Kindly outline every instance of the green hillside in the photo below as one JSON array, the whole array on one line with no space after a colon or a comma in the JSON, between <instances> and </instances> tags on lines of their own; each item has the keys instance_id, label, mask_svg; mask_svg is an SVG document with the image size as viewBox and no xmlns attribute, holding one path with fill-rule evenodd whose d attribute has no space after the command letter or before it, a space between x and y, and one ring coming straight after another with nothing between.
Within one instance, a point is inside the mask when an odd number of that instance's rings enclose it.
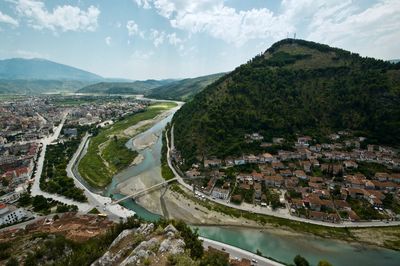
<instances>
[{"instance_id":1,"label":"green hillside","mask_svg":"<svg viewBox=\"0 0 400 266\"><path fill-rule=\"evenodd\" d=\"M370 58L363 58L356 54L329 46L302 40L285 39L272 45L266 52L257 56L209 86L181 108L174 117L176 145L188 163L204 157L214 156L223 157L242 153L253 149L243 140L246 133L259 132L268 140L276 136L293 138L298 134L305 134L320 138L331 132L343 129L350 129L368 137L368 141L398 145L400 141L400 65Z\"/></svg>"},{"instance_id":2,"label":"green hillside","mask_svg":"<svg viewBox=\"0 0 400 266\"><path fill-rule=\"evenodd\" d=\"M148 93L147 97L151 98L162 99L177 100L186 101L192 99L194 95L201 91L207 86L215 81L224 75L224 72L215 74L193 78L184 79L175 81L165 85L153 89Z\"/></svg>"},{"instance_id":3,"label":"green hillside","mask_svg":"<svg viewBox=\"0 0 400 266\"><path fill-rule=\"evenodd\" d=\"M74 92L80 88L88 85L92 83L90 81L74 80L0 80L0 94L35 94L51 92Z\"/></svg>"},{"instance_id":4,"label":"green hillside","mask_svg":"<svg viewBox=\"0 0 400 266\"><path fill-rule=\"evenodd\" d=\"M92 93L113 94L143 94L148 93L151 89L168 84L173 80L144 80L146 81L122 82L102 82L87 86L77 91L79 93Z\"/></svg>"}]
</instances>

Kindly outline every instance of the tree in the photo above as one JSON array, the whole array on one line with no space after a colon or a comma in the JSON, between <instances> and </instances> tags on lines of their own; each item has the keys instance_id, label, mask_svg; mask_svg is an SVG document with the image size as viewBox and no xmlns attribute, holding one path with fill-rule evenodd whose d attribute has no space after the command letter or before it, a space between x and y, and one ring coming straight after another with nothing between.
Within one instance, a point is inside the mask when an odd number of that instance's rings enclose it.
<instances>
[{"instance_id":1,"label":"tree","mask_svg":"<svg viewBox=\"0 0 400 266\"><path fill-rule=\"evenodd\" d=\"M294 257L294 262L296 266L308 266L310 265L308 261L303 257L299 255L296 255L295 259Z\"/></svg>"},{"instance_id":2,"label":"tree","mask_svg":"<svg viewBox=\"0 0 400 266\"><path fill-rule=\"evenodd\" d=\"M228 266L229 264L229 256L227 256L223 253L219 251L215 250L209 250L205 252L203 257L200 263L200 266Z\"/></svg>"},{"instance_id":3,"label":"tree","mask_svg":"<svg viewBox=\"0 0 400 266\"><path fill-rule=\"evenodd\" d=\"M38 195L33 198L32 204L34 208L34 212L35 210L36 212L49 209L50 206L45 197L41 195Z\"/></svg>"},{"instance_id":4,"label":"tree","mask_svg":"<svg viewBox=\"0 0 400 266\"><path fill-rule=\"evenodd\" d=\"M201 258L203 255L204 250L202 244L202 243L198 238L198 234L197 229L193 232L191 228L186 225L183 221L177 221L175 225L176 229L179 230L186 244L186 248L190 249L190 256L193 258Z\"/></svg>"},{"instance_id":5,"label":"tree","mask_svg":"<svg viewBox=\"0 0 400 266\"><path fill-rule=\"evenodd\" d=\"M6 187L9 185L9 181L8 180L4 178L3 180L2 178L2 184L5 188Z\"/></svg>"},{"instance_id":6,"label":"tree","mask_svg":"<svg viewBox=\"0 0 400 266\"><path fill-rule=\"evenodd\" d=\"M19 205L23 207L27 206L31 204L31 198L29 193L25 193L21 194L21 195L19 199Z\"/></svg>"},{"instance_id":7,"label":"tree","mask_svg":"<svg viewBox=\"0 0 400 266\"><path fill-rule=\"evenodd\" d=\"M29 253L25 260L24 266L36 266L37 264L37 262L34 254L33 253Z\"/></svg>"},{"instance_id":8,"label":"tree","mask_svg":"<svg viewBox=\"0 0 400 266\"><path fill-rule=\"evenodd\" d=\"M12 257L7 261L6 266L18 266L19 264L17 260L18 259L16 259L13 257Z\"/></svg>"},{"instance_id":9,"label":"tree","mask_svg":"<svg viewBox=\"0 0 400 266\"><path fill-rule=\"evenodd\" d=\"M325 260L321 260L320 262L319 260L318 266L332 266L332 264Z\"/></svg>"}]
</instances>

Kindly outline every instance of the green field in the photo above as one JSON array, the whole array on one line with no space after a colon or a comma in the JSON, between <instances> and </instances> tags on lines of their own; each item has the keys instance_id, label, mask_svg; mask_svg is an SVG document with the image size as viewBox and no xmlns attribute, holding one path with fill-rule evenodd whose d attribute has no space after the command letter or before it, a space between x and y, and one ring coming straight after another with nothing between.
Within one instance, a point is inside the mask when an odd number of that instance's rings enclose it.
<instances>
[{"instance_id":1,"label":"green field","mask_svg":"<svg viewBox=\"0 0 400 266\"><path fill-rule=\"evenodd\" d=\"M113 175L119 171L125 168L133 161L137 154L137 153L126 148L124 144L133 136L126 136L123 131L141 121L151 119L164 111L172 108L176 106L176 104L171 102L163 102L150 105L144 112L139 113L126 117L107 128L103 129L95 136L91 138L87 152L78 165L79 172L86 181L91 185L95 187L102 188L111 182ZM149 127L144 126L137 131L136 134L144 130Z\"/></svg>"},{"instance_id":2,"label":"green field","mask_svg":"<svg viewBox=\"0 0 400 266\"><path fill-rule=\"evenodd\" d=\"M1 94L0 92L0 101L7 101L12 100L23 99L21 98L26 97L26 95L10 94Z\"/></svg>"}]
</instances>

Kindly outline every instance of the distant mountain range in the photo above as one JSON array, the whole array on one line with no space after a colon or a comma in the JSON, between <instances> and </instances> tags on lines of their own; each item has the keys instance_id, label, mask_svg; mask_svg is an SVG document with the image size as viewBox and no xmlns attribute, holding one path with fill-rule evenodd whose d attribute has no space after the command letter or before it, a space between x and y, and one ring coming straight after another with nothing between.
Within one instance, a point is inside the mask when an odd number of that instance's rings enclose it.
<instances>
[{"instance_id":1,"label":"distant mountain range","mask_svg":"<svg viewBox=\"0 0 400 266\"><path fill-rule=\"evenodd\" d=\"M79 89L92 83L88 81L72 80L20 80L0 80L0 94L35 94L46 93L53 92L51 93L64 92L74 92Z\"/></svg>"},{"instance_id":2,"label":"distant mountain range","mask_svg":"<svg viewBox=\"0 0 400 266\"><path fill-rule=\"evenodd\" d=\"M208 86L176 112L173 119L175 127L175 144L188 166L205 158L223 158L249 153L264 152L259 145L245 142L244 135L256 132L264 136L264 141L271 141L273 137L283 137L287 140L294 140L296 136L309 135L321 141L329 134L342 130L350 130L368 138L368 142L398 146L400 141L400 64L393 64L386 61L361 57L357 54L317 43L302 40L286 39L272 45L265 53L258 55Z\"/></svg>"},{"instance_id":3,"label":"distant mountain range","mask_svg":"<svg viewBox=\"0 0 400 266\"><path fill-rule=\"evenodd\" d=\"M0 60L0 94L32 94L63 91L83 93L118 94L143 94L147 96L162 99L187 100L223 75L224 74L215 74L201 77L178 80L174 79L156 80L132 81L127 79L109 78L104 78L98 75L76 68L43 59L27 59L16 58L12 59Z\"/></svg>"},{"instance_id":4,"label":"distant mountain range","mask_svg":"<svg viewBox=\"0 0 400 266\"><path fill-rule=\"evenodd\" d=\"M100 76L80 69L46 60L42 59L29 59L16 58L10 59L0 60L0 94L30 94L50 92L69 91L75 91L80 88L99 81L104 80L104 78Z\"/></svg>"},{"instance_id":5,"label":"distant mountain range","mask_svg":"<svg viewBox=\"0 0 400 266\"><path fill-rule=\"evenodd\" d=\"M27 59L16 58L12 59L0 60L0 79L14 80L18 79L31 80L69 80L92 81L96 81L103 80L104 78L95 74L80 69L46 60L42 59Z\"/></svg>"},{"instance_id":6,"label":"distant mountain range","mask_svg":"<svg viewBox=\"0 0 400 266\"><path fill-rule=\"evenodd\" d=\"M391 59L393 60L388 60L389 62L394 63L395 63L395 64L400 62L400 59Z\"/></svg>"},{"instance_id":7,"label":"distant mountain range","mask_svg":"<svg viewBox=\"0 0 400 266\"><path fill-rule=\"evenodd\" d=\"M84 87L76 92L80 93L90 93L113 94L144 94L146 97L160 99L179 100L186 101L191 99L196 94L225 74L226 73L220 73L194 78L190 78L179 80L168 79L166 80L151 80L128 82L101 82Z\"/></svg>"}]
</instances>

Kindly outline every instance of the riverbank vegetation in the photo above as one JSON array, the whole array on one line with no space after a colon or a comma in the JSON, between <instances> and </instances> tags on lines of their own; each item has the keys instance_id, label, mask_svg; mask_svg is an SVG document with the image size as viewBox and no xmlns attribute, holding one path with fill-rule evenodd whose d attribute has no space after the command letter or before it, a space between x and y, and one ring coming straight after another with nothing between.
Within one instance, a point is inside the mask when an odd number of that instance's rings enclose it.
<instances>
[{"instance_id":1,"label":"riverbank vegetation","mask_svg":"<svg viewBox=\"0 0 400 266\"><path fill-rule=\"evenodd\" d=\"M166 137L168 136L169 140L170 138L170 133L171 127L170 123L168 123L165 128L165 129L162 134L162 140L161 159L161 172L162 176L165 180L169 180L175 177L174 173L173 173L168 164L167 154L168 150L167 141Z\"/></svg>"},{"instance_id":2,"label":"riverbank vegetation","mask_svg":"<svg viewBox=\"0 0 400 266\"><path fill-rule=\"evenodd\" d=\"M126 167L127 167L138 154L137 152L130 149L126 147L126 143L130 140L126 137L119 137L115 135L107 144L103 150L102 155L103 159L110 163L118 172Z\"/></svg>"},{"instance_id":3,"label":"riverbank vegetation","mask_svg":"<svg viewBox=\"0 0 400 266\"><path fill-rule=\"evenodd\" d=\"M130 135L124 131L130 127L142 121L155 118L155 117L163 112L176 106L176 104L171 102L161 102L152 104L143 112L124 117L120 120L110 126L96 131L90 140L87 152L79 163L78 168L79 172L88 183L94 187L102 188L111 182L112 176L119 171L127 167L133 161L137 154L125 146L127 140L135 135ZM145 125L134 132L137 134L147 128Z\"/></svg>"}]
</instances>

